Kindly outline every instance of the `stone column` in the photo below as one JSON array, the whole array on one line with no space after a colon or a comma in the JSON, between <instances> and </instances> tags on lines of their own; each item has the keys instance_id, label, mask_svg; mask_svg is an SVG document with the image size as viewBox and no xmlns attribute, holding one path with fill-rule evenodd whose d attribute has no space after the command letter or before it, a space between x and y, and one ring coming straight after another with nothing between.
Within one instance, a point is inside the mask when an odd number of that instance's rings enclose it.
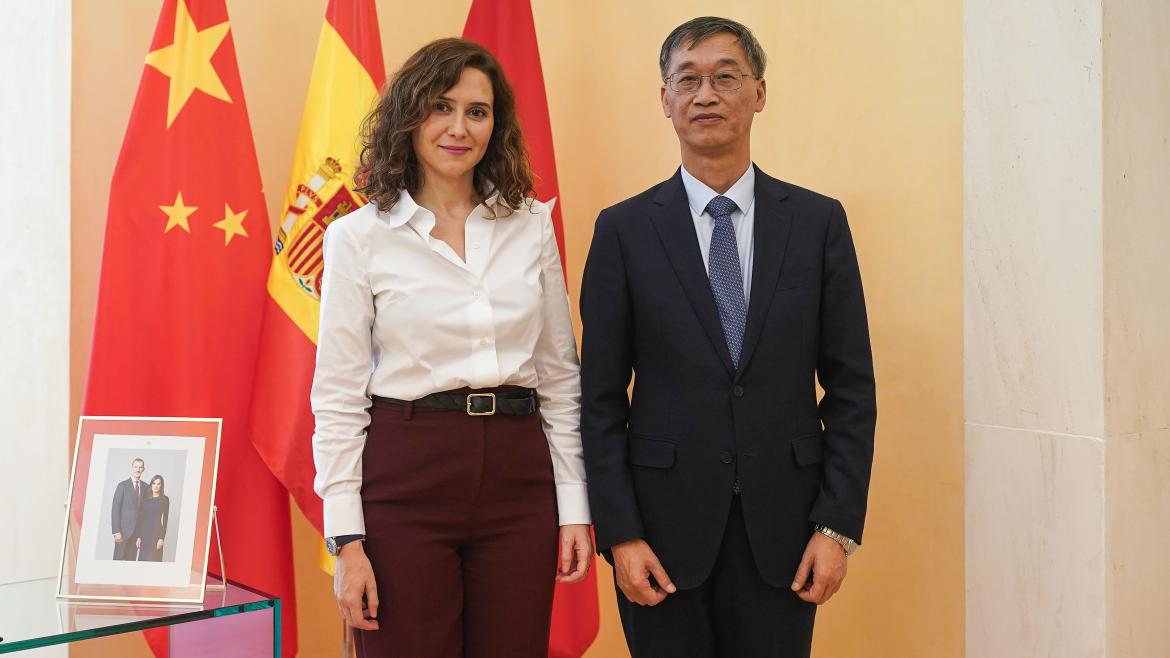
<instances>
[{"instance_id":1,"label":"stone column","mask_svg":"<svg viewBox=\"0 0 1170 658\"><path fill-rule=\"evenodd\" d=\"M1170 402L1170 145L1170 39L1170 8L1161 2L1122 0L1049 0L1027 3L989 0L964 4L964 153L967 658L1163 656L1170 646L1170 627L1162 619L1170 604Z\"/></svg>"},{"instance_id":2,"label":"stone column","mask_svg":"<svg viewBox=\"0 0 1170 658\"><path fill-rule=\"evenodd\" d=\"M1106 649L1111 658L1170 655L1170 474L1170 5L1163 0L1106 0L1104 14L1104 246L1105 458Z\"/></svg>"}]
</instances>

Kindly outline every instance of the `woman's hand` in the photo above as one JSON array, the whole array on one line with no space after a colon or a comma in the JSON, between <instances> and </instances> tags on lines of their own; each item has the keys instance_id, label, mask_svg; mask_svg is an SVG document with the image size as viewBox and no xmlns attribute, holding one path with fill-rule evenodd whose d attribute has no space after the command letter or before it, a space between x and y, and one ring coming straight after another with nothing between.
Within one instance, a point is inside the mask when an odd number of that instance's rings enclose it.
<instances>
[{"instance_id":1,"label":"woman's hand","mask_svg":"<svg viewBox=\"0 0 1170 658\"><path fill-rule=\"evenodd\" d=\"M337 603L344 620L352 628L363 630L378 630L379 626L377 621L378 607L377 589L370 561L364 552L364 541L359 540L347 543L341 549L337 557L334 572L334 587ZM363 605L363 595L366 601Z\"/></svg>"},{"instance_id":2,"label":"woman's hand","mask_svg":"<svg viewBox=\"0 0 1170 658\"><path fill-rule=\"evenodd\" d=\"M135 544L135 548L137 549L141 549L141 538L139 537L140 538L136 538Z\"/></svg>"},{"instance_id":3,"label":"woman's hand","mask_svg":"<svg viewBox=\"0 0 1170 658\"><path fill-rule=\"evenodd\" d=\"M162 550L164 544L163 539L162 540L161 538L157 540L156 549L157 550Z\"/></svg>"},{"instance_id":4,"label":"woman's hand","mask_svg":"<svg viewBox=\"0 0 1170 658\"><path fill-rule=\"evenodd\" d=\"M559 532L559 566L555 580L560 583L574 583L582 581L588 572L594 552L588 525L561 525Z\"/></svg>"}]
</instances>

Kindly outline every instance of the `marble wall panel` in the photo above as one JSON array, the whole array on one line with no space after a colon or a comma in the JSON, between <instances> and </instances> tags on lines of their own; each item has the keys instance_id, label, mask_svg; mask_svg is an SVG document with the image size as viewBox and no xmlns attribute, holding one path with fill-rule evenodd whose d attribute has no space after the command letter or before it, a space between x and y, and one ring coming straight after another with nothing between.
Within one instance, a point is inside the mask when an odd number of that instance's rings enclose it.
<instances>
[{"instance_id":1,"label":"marble wall panel","mask_svg":"<svg viewBox=\"0 0 1170 658\"><path fill-rule=\"evenodd\" d=\"M1170 655L1170 626L1165 621L1170 605L1170 523L1170 302L1170 169L1170 31L1170 4L1148 0L1105 0L1105 38L1104 251L1106 424L1107 648L1110 658Z\"/></svg>"},{"instance_id":2,"label":"marble wall panel","mask_svg":"<svg viewBox=\"0 0 1170 658\"><path fill-rule=\"evenodd\" d=\"M0 259L0 517L0 584L56 575L60 557L68 467L69 423L70 199L70 103L71 3L67 0L50 0L36 3L5 2L0 29L0 60L5 62L5 91L0 94L0 198L4 202L3 247Z\"/></svg>"},{"instance_id":3,"label":"marble wall panel","mask_svg":"<svg viewBox=\"0 0 1170 658\"><path fill-rule=\"evenodd\" d=\"M1099 658L1104 655L1105 630L1103 514L1104 496L1104 444L1098 440L968 424L966 458L966 575L967 579L966 658Z\"/></svg>"},{"instance_id":4,"label":"marble wall panel","mask_svg":"<svg viewBox=\"0 0 1170 658\"><path fill-rule=\"evenodd\" d=\"M982 423L1095 436L1103 433L1101 194L1102 81L1100 0L1022 3L1009 0L964 3L964 44L965 387L967 419Z\"/></svg>"}]
</instances>

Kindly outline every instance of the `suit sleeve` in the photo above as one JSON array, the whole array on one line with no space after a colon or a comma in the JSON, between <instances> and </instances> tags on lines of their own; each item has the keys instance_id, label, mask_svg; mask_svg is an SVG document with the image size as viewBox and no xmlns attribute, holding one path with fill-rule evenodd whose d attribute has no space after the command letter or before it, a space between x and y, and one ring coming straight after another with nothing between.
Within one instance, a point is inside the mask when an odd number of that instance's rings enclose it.
<instances>
[{"instance_id":1,"label":"suit sleeve","mask_svg":"<svg viewBox=\"0 0 1170 658\"><path fill-rule=\"evenodd\" d=\"M605 551L620 543L643 536L644 532L627 460L627 425L629 414L628 392L634 361L634 322L631 299L619 236L613 215L603 212L597 221L583 276L581 293L582 341L582 432L590 507L593 518L598 552Z\"/></svg>"},{"instance_id":2,"label":"suit sleeve","mask_svg":"<svg viewBox=\"0 0 1170 658\"><path fill-rule=\"evenodd\" d=\"M821 490L810 515L810 520L827 526L861 543L873 455L876 420L876 399L872 357L862 283L856 255L844 209L834 201L826 236L821 297L820 337L817 358L817 375L825 394L819 405L819 415L824 428L825 459Z\"/></svg>"},{"instance_id":3,"label":"suit sleeve","mask_svg":"<svg viewBox=\"0 0 1170 658\"><path fill-rule=\"evenodd\" d=\"M119 513L122 505L125 489L120 481L116 487L111 510L112 534L121 534L121 516Z\"/></svg>"}]
</instances>

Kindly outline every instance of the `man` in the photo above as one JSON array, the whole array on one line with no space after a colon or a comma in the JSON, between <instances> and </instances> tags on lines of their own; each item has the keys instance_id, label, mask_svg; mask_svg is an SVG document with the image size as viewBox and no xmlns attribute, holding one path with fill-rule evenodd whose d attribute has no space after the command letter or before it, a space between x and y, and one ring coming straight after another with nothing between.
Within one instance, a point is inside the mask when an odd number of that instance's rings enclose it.
<instances>
[{"instance_id":1,"label":"man","mask_svg":"<svg viewBox=\"0 0 1170 658\"><path fill-rule=\"evenodd\" d=\"M660 53L662 107L679 137L683 166L671 179L600 213L583 279L582 430L597 546L614 563L620 615L634 658L809 656L815 608L835 594L845 576L847 555L861 541L871 467L876 409L871 353L858 264L843 208L837 201L769 177L750 162L750 132L753 116L766 106L765 55L747 27L723 18L699 18L679 26L666 38ZM626 397L632 371L635 375L632 402ZM818 404L816 380L826 393Z\"/></svg>"},{"instance_id":2,"label":"man","mask_svg":"<svg viewBox=\"0 0 1170 658\"><path fill-rule=\"evenodd\" d=\"M136 536L136 525L140 504L146 494L140 479L144 471L144 460L136 457L131 464L131 475L129 479L119 482L114 493L112 509L112 527L114 542L113 560L137 560Z\"/></svg>"}]
</instances>

